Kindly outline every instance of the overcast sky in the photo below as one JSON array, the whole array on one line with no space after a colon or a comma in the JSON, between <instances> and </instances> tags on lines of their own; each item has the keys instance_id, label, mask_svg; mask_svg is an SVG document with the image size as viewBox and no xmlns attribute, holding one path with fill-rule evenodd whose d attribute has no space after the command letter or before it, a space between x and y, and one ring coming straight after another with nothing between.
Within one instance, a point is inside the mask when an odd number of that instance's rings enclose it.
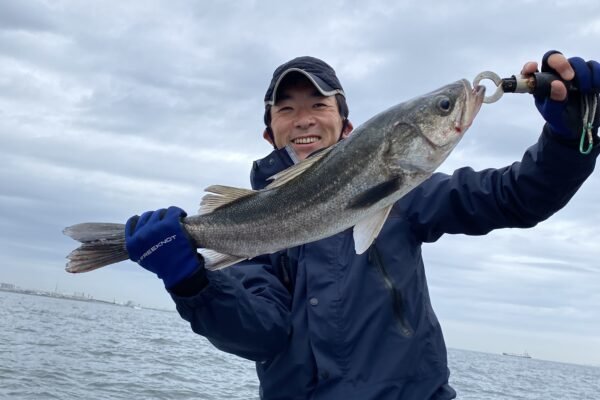
<instances>
[{"instance_id":1,"label":"overcast sky","mask_svg":"<svg viewBox=\"0 0 600 400\"><path fill-rule=\"evenodd\" d=\"M74 275L64 272L65 257L77 244L60 232L64 227L84 221L123 222L133 214L175 204L195 214L205 186L215 183L247 187L251 161L267 154L271 148L262 138L263 97L274 67L294 57L307 54L323 58L335 68L344 86L355 126L390 106L461 78L471 79L485 69L507 76L518 73L526 61L539 60L547 49L560 49L568 56L600 59L600 1L585 1L322 1L287 2L279 1L9 1L0 1L0 281L37 289L87 293L97 298L137 302L150 307L174 308L160 280L130 261L85 274ZM527 351L537 358L600 365L600 174L596 171L565 209L533 229L496 231L484 237L450 236L423 247L432 300L443 327L448 346L497 353ZM542 122L529 95L506 95L497 103L483 107L469 132L440 170L448 172L467 164L477 169L503 166L519 159L541 132Z\"/></svg>"}]
</instances>

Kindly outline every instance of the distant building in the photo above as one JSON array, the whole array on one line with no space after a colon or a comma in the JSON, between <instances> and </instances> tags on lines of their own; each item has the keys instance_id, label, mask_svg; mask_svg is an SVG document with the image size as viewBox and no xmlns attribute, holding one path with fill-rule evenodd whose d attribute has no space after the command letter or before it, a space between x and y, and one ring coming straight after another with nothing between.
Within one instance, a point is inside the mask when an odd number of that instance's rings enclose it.
<instances>
[{"instance_id":1,"label":"distant building","mask_svg":"<svg viewBox=\"0 0 600 400\"><path fill-rule=\"evenodd\" d=\"M4 283L0 282L0 289L9 290L15 290L16 288L17 287L13 284L8 283Z\"/></svg>"}]
</instances>

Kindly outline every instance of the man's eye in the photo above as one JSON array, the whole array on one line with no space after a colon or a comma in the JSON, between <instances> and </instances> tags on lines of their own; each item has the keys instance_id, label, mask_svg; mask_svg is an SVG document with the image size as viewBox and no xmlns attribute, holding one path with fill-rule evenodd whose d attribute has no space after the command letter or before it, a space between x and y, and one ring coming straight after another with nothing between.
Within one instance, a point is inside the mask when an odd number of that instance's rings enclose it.
<instances>
[{"instance_id":1,"label":"man's eye","mask_svg":"<svg viewBox=\"0 0 600 400\"><path fill-rule=\"evenodd\" d=\"M323 108L328 106L324 103L317 103L312 107L317 108Z\"/></svg>"},{"instance_id":2,"label":"man's eye","mask_svg":"<svg viewBox=\"0 0 600 400\"><path fill-rule=\"evenodd\" d=\"M278 112L286 112L294 110L291 108L293 107L286 106L284 107L279 108Z\"/></svg>"}]
</instances>

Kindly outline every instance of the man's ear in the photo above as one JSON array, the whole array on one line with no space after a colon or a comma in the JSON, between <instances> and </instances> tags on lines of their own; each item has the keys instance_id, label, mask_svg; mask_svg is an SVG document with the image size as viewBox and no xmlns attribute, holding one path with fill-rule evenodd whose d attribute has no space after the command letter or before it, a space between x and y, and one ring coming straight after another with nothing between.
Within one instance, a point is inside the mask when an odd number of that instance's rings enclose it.
<instances>
[{"instance_id":1,"label":"man's ear","mask_svg":"<svg viewBox=\"0 0 600 400\"><path fill-rule=\"evenodd\" d=\"M345 139L346 138L349 136L353 129L353 125L350 120L346 120L342 132L341 137Z\"/></svg>"},{"instance_id":2,"label":"man's ear","mask_svg":"<svg viewBox=\"0 0 600 400\"><path fill-rule=\"evenodd\" d=\"M263 138L267 141L272 145L274 146L273 138L271 132L269 132L270 127L269 129L267 126L263 132Z\"/></svg>"}]
</instances>

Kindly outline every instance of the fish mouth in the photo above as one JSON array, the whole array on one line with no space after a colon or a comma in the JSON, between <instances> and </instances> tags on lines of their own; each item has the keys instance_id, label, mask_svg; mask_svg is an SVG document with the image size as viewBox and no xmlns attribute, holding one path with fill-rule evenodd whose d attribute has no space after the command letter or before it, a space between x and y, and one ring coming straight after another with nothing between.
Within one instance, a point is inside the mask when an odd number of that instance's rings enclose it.
<instances>
[{"instance_id":1,"label":"fish mouth","mask_svg":"<svg viewBox=\"0 0 600 400\"><path fill-rule=\"evenodd\" d=\"M479 111L483 102L485 94L485 86L479 85L472 87L470 82L464 78L462 82L464 86L466 97L464 105L456 124L455 128L458 133L463 133L470 127Z\"/></svg>"}]
</instances>

